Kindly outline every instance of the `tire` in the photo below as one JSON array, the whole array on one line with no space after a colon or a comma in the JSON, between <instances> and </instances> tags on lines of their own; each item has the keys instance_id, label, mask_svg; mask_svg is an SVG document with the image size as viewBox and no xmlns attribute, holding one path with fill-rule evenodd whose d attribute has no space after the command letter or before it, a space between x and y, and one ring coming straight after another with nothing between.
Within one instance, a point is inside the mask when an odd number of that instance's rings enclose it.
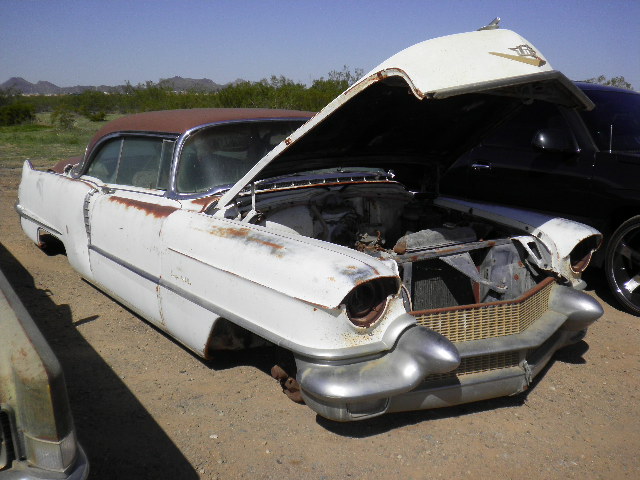
<instances>
[{"instance_id":1,"label":"tire","mask_svg":"<svg viewBox=\"0 0 640 480\"><path fill-rule=\"evenodd\" d=\"M605 273L612 292L616 299L628 310L636 315L640 315L640 215L629 219L620 225L609 240L606 250L605 267Z\"/></svg>"}]
</instances>

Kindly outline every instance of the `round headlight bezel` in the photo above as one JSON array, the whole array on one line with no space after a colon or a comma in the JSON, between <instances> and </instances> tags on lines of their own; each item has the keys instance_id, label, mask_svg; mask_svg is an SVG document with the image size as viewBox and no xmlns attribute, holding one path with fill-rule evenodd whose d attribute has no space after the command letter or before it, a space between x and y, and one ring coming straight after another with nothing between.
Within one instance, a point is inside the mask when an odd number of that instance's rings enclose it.
<instances>
[{"instance_id":1,"label":"round headlight bezel","mask_svg":"<svg viewBox=\"0 0 640 480\"><path fill-rule=\"evenodd\" d=\"M571 270L576 274L580 274L586 270L590 263L594 252L600 247L602 240L602 235L593 235L584 239L573 248L569 255L569 262Z\"/></svg>"},{"instance_id":2,"label":"round headlight bezel","mask_svg":"<svg viewBox=\"0 0 640 480\"><path fill-rule=\"evenodd\" d=\"M353 325L360 328L368 328L377 322L385 311L390 296L396 294L399 289L397 278L379 278L364 282L355 287L345 298L342 302L345 306L347 316Z\"/></svg>"}]
</instances>

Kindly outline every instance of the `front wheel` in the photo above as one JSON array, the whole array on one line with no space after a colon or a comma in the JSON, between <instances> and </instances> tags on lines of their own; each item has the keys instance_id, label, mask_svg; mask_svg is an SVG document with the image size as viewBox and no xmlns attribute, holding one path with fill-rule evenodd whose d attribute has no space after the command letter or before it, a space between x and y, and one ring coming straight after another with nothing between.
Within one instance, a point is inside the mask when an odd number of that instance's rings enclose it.
<instances>
[{"instance_id":1,"label":"front wheel","mask_svg":"<svg viewBox=\"0 0 640 480\"><path fill-rule=\"evenodd\" d=\"M640 315L640 215L629 219L620 225L608 242L605 261L605 270L608 282L612 292L619 302L634 314Z\"/></svg>"}]
</instances>

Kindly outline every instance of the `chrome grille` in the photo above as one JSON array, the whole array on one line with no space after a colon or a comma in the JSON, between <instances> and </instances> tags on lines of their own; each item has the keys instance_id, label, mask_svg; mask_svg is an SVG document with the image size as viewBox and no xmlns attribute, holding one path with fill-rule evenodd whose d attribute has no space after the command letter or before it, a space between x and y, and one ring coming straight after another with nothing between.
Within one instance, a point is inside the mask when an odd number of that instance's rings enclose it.
<instances>
[{"instance_id":1,"label":"chrome grille","mask_svg":"<svg viewBox=\"0 0 640 480\"><path fill-rule=\"evenodd\" d=\"M425 378L425 382L437 381L455 377L457 376L477 373L481 373L490 371L518 366L520 361L520 351L512 351L510 352L505 352L480 356L463 358L459 366L456 370L447 373L430 375Z\"/></svg>"},{"instance_id":2,"label":"chrome grille","mask_svg":"<svg viewBox=\"0 0 640 480\"><path fill-rule=\"evenodd\" d=\"M443 335L454 343L498 337L521 333L525 330L548 309L549 297L555 281L551 278L547 278L520 298L515 300L418 311L411 312L416 318L417 323Z\"/></svg>"}]
</instances>

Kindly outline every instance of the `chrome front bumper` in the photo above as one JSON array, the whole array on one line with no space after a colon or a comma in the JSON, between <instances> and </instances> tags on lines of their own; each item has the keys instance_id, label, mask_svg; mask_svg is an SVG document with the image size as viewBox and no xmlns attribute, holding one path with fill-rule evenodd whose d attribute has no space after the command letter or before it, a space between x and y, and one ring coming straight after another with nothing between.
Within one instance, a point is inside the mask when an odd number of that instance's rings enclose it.
<instances>
[{"instance_id":1,"label":"chrome front bumper","mask_svg":"<svg viewBox=\"0 0 640 480\"><path fill-rule=\"evenodd\" d=\"M86 454L80 445L78 445L76 459L74 463L65 472L61 472L46 470L29 465L26 461L14 461L11 468L0 472L0 477L3 480L84 480L88 478L90 468Z\"/></svg>"},{"instance_id":2,"label":"chrome front bumper","mask_svg":"<svg viewBox=\"0 0 640 480\"><path fill-rule=\"evenodd\" d=\"M454 343L433 330L417 325L408 328L401 334L392 350L378 357L339 363L297 357L296 361L298 369L297 379L305 402L321 416L338 421L360 420L392 412L444 407L519 393L525 390L558 349L580 340L588 327L603 314L602 308L596 300L587 294L568 287L552 285L548 300L548 307L532 324L519 333Z\"/></svg>"}]
</instances>

